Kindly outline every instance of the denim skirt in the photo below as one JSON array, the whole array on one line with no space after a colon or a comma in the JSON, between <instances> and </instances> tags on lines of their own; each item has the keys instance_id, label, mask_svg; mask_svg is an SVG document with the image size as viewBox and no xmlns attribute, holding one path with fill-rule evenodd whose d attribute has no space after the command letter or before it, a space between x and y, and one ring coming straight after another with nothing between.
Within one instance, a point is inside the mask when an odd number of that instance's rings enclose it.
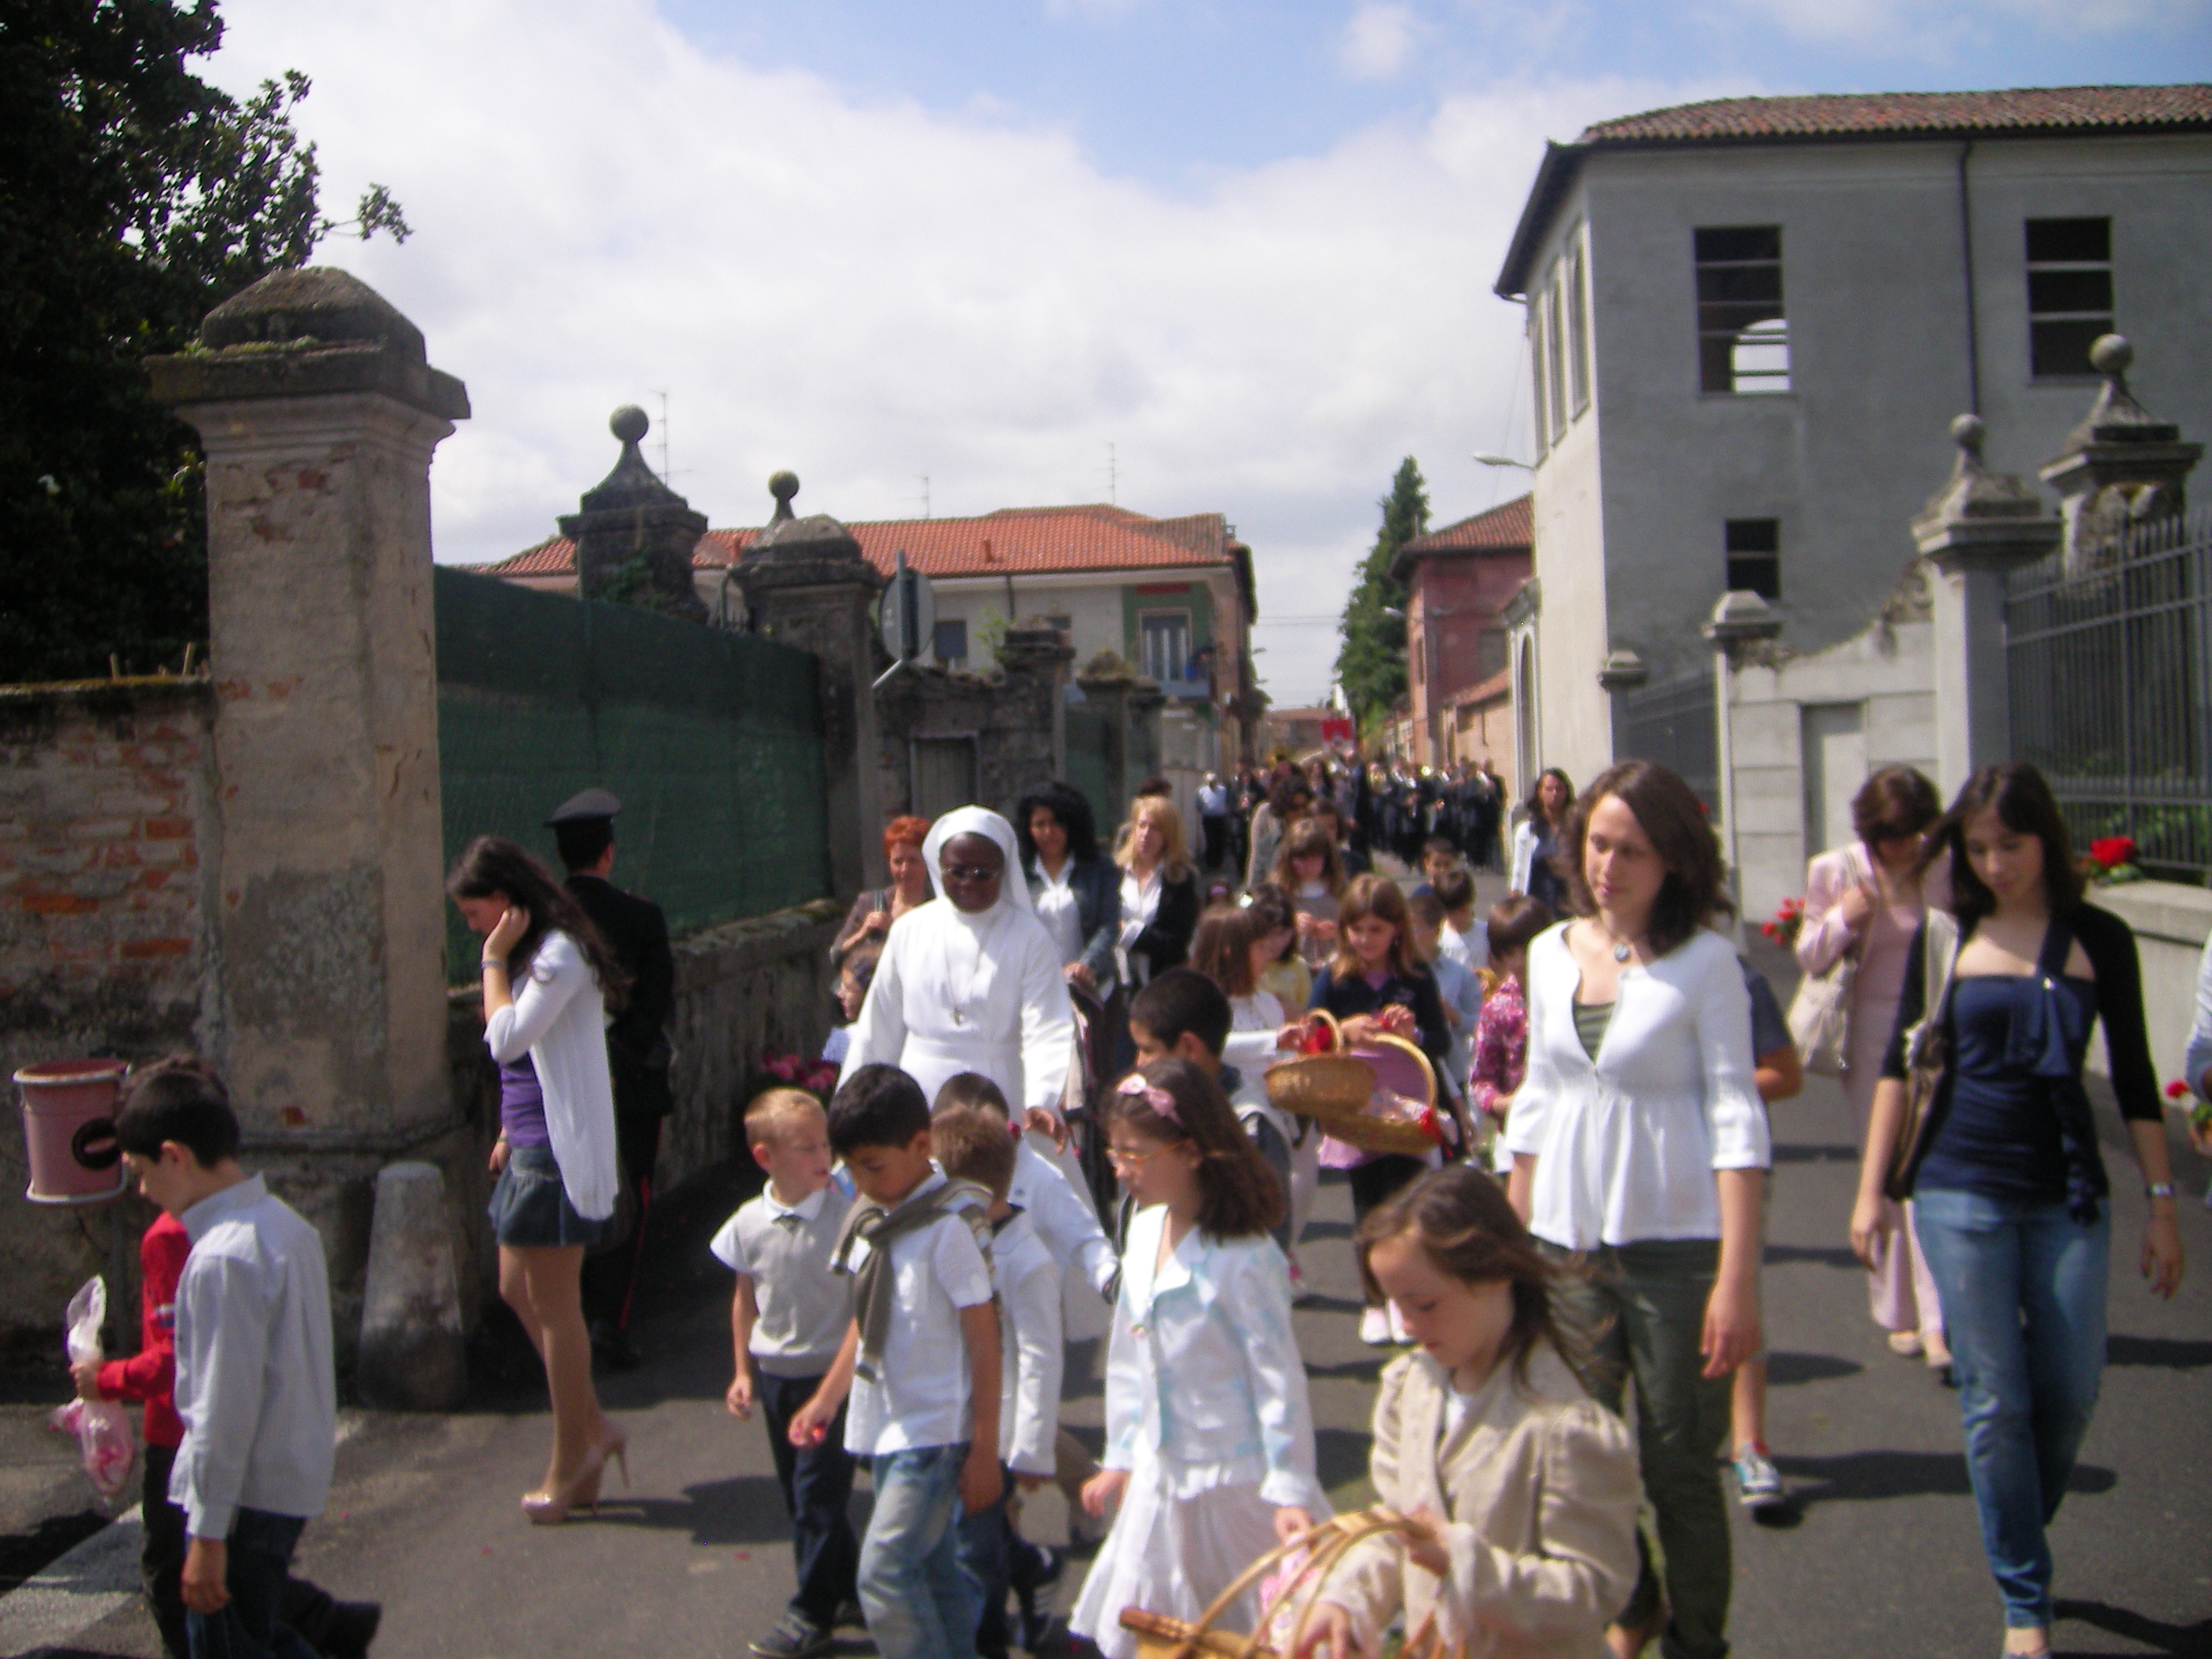
<instances>
[{"instance_id":1,"label":"denim skirt","mask_svg":"<svg viewBox=\"0 0 2212 1659\"><path fill-rule=\"evenodd\" d=\"M492 1192L488 1211L498 1244L516 1248L595 1247L605 1241L612 1224L612 1218L594 1221L581 1217L568 1200L556 1159L550 1147L514 1147Z\"/></svg>"}]
</instances>

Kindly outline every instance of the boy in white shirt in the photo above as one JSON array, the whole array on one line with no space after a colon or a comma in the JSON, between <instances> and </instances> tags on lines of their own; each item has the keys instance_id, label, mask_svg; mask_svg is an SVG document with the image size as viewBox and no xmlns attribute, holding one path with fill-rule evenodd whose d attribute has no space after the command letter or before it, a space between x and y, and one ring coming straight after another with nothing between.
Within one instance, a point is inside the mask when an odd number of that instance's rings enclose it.
<instances>
[{"instance_id":1,"label":"boy in white shirt","mask_svg":"<svg viewBox=\"0 0 2212 1659\"><path fill-rule=\"evenodd\" d=\"M951 1182L933 1166L929 1105L912 1077L888 1064L857 1067L837 1091L827 1116L830 1149L843 1159L858 1191L834 1261L854 1277L855 1315L829 1373L787 1431L794 1447L820 1443L850 1394L845 1443L854 1455L870 1458L875 1499L858 1567L859 1598L881 1659L974 1659L978 1606L957 1560L957 1516L987 1510L1000 1498L1000 1334L987 1254L988 1196L968 1183Z\"/></svg>"},{"instance_id":2,"label":"boy in white shirt","mask_svg":"<svg viewBox=\"0 0 2212 1659\"><path fill-rule=\"evenodd\" d=\"M806 1659L830 1647L840 1615L855 1598L859 1547L847 1513L855 1468L841 1420L834 1420L821 1443L799 1448L789 1437L790 1419L814 1396L837 1356L852 1321L851 1280L833 1269L832 1258L853 1201L830 1181L830 1157L824 1111L813 1096L793 1087L766 1091L748 1105L744 1123L754 1159L769 1175L764 1191L739 1208L711 1242L710 1250L737 1274L732 1315L735 1373L725 1401L733 1417L749 1419L757 1405L763 1413L779 1484L792 1523L797 1589L781 1621L769 1632L748 1643L759 1659Z\"/></svg>"},{"instance_id":3,"label":"boy in white shirt","mask_svg":"<svg viewBox=\"0 0 2212 1659\"><path fill-rule=\"evenodd\" d=\"M1435 896L1442 902L1446 915L1439 936L1439 956L1456 962L1476 976L1490 963L1488 922L1475 916L1476 887L1472 874L1464 869L1454 869L1439 878L1434 885Z\"/></svg>"},{"instance_id":4,"label":"boy in white shirt","mask_svg":"<svg viewBox=\"0 0 2212 1659\"><path fill-rule=\"evenodd\" d=\"M1473 1061L1473 1044L1480 1018L1483 997L1481 982L1474 972L1441 950L1442 934L1447 918L1447 909L1438 895L1428 894L1407 901L1413 945L1431 972L1449 1023L1447 1087L1455 1097L1463 1098L1468 1091Z\"/></svg>"},{"instance_id":5,"label":"boy in white shirt","mask_svg":"<svg viewBox=\"0 0 2212 1659\"><path fill-rule=\"evenodd\" d=\"M1006 1119L983 1107L943 1105L932 1116L932 1136L937 1163L949 1178L973 1182L990 1194L991 1271L1000 1314L1001 1365L1000 1457L1009 1487L995 1506L963 1516L959 1527L959 1559L981 1602L975 1645L982 1659L1005 1659L1010 1639L1005 1608L1015 1565L1012 1484L1030 1491L1053 1476L1063 1358L1060 1271L1024 1212L1008 1200L1016 1151ZM1024 1623L1020 1646L1035 1649L1035 1567L1023 1588ZM1033 1547L1023 1553L1033 1561L1039 1553Z\"/></svg>"},{"instance_id":6,"label":"boy in white shirt","mask_svg":"<svg viewBox=\"0 0 2212 1659\"><path fill-rule=\"evenodd\" d=\"M172 1468L170 1498L185 1511L188 1542L180 1584L193 1655L270 1656L313 1650L281 1618L292 1553L307 1522L322 1511L331 1478L335 1443L335 1382L326 1267L316 1231L235 1161L240 1133L219 1076L203 1063L180 1055L141 1074L115 1121L115 1135L143 1196L182 1223L192 1243L175 1295L175 1405L185 1431Z\"/></svg>"}]
</instances>

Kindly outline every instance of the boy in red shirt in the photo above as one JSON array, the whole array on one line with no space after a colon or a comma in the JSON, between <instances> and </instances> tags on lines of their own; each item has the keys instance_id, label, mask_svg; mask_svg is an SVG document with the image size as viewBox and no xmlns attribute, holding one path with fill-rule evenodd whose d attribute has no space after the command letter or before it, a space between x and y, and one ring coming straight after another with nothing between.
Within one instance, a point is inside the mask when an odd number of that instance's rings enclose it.
<instances>
[{"instance_id":1,"label":"boy in red shirt","mask_svg":"<svg viewBox=\"0 0 2212 1659\"><path fill-rule=\"evenodd\" d=\"M180 1577L186 1552L185 1513L167 1498L171 1471L185 1429L174 1407L174 1302L191 1242L182 1222L165 1212L159 1215L141 1239L142 1349L131 1358L74 1364L71 1369L79 1397L85 1399L144 1402L142 1583L169 1659L190 1659ZM343 1603L296 1576L289 1581L283 1620L330 1659L364 1659L381 1620L378 1603Z\"/></svg>"}]
</instances>

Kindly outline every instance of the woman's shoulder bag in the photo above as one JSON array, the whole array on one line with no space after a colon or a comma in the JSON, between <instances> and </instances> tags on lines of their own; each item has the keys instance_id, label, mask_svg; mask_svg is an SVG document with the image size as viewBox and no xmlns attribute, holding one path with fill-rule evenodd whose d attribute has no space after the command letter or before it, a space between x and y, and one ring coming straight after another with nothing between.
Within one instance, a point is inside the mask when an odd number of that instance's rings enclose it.
<instances>
[{"instance_id":1,"label":"woman's shoulder bag","mask_svg":"<svg viewBox=\"0 0 2212 1659\"><path fill-rule=\"evenodd\" d=\"M1856 976L1864 943L1857 939L1822 972L1802 978L1789 1010L1786 1020L1804 1069L1808 1073L1832 1078L1841 1077L1848 1064L1850 1014ZM1854 848L1845 849L1846 865L1854 881L1863 884Z\"/></svg>"},{"instance_id":2,"label":"woman's shoulder bag","mask_svg":"<svg viewBox=\"0 0 2212 1659\"><path fill-rule=\"evenodd\" d=\"M1927 914L1923 936L1924 992L1922 1018L1905 1034L1906 1106L1884 1182L1885 1195L1899 1203L1910 1197L1919 1165L1931 1143L1937 1120L1934 1107L1948 1065L1948 1044L1944 1033L1949 998L1960 940L1956 920L1948 912L1931 908Z\"/></svg>"}]
</instances>

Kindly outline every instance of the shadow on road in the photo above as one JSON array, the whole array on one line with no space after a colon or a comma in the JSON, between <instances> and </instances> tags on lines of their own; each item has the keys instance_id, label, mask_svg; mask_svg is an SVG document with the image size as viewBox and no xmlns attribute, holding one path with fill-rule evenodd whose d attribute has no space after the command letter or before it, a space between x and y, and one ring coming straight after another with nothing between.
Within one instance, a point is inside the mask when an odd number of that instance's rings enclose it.
<instances>
[{"instance_id":1,"label":"shadow on road","mask_svg":"<svg viewBox=\"0 0 2212 1659\"><path fill-rule=\"evenodd\" d=\"M2212 1366L2212 1341L2145 1337L2116 1334L2108 1337L2107 1362L2110 1365L2149 1366L2177 1370L2189 1370Z\"/></svg>"},{"instance_id":2,"label":"shadow on road","mask_svg":"<svg viewBox=\"0 0 2212 1659\"><path fill-rule=\"evenodd\" d=\"M1831 1247L1812 1247L1769 1243L1763 1256L1764 1264L1777 1265L1795 1262L1810 1262L1833 1267L1863 1272L1863 1266L1847 1245Z\"/></svg>"},{"instance_id":3,"label":"shadow on road","mask_svg":"<svg viewBox=\"0 0 2212 1659\"><path fill-rule=\"evenodd\" d=\"M2163 1622L2099 1601L2073 1601L2061 1598L2054 1601L2053 1659L2064 1659L2070 1650L2059 1648L2056 1642L2062 1633L2056 1626L2076 1620L2105 1632L2147 1646L2158 1654L2176 1656L2201 1656L2212 1651L2212 1617L2185 1626Z\"/></svg>"},{"instance_id":4,"label":"shadow on road","mask_svg":"<svg viewBox=\"0 0 2212 1659\"><path fill-rule=\"evenodd\" d=\"M1964 1454L1873 1450L1831 1457L1776 1456L1776 1466L1790 1481L1791 1501L1802 1510L1831 1501L1863 1501L1931 1495L1956 1497L1972 1494ZM2113 1470L2094 1465L2076 1465L2068 1488L2070 1493L2094 1495L2109 1492L2118 1484Z\"/></svg>"},{"instance_id":5,"label":"shadow on road","mask_svg":"<svg viewBox=\"0 0 2212 1659\"><path fill-rule=\"evenodd\" d=\"M1778 1143L1772 1146L1772 1161L1777 1164L1839 1162L1856 1164L1861 1154L1854 1146L1836 1144L1796 1144Z\"/></svg>"},{"instance_id":6,"label":"shadow on road","mask_svg":"<svg viewBox=\"0 0 2212 1659\"><path fill-rule=\"evenodd\" d=\"M775 1480L770 1476L748 1475L686 1486L681 1498L631 1497L617 1490L605 1492L594 1515L586 1523L687 1532L694 1544L705 1547L746 1546L787 1541L791 1535Z\"/></svg>"},{"instance_id":7,"label":"shadow on road","mask_svg":"<svg viewBox=\"0 0 2212 1659\"><path fill-rule=\"evenodd\" d=\"M1768 1360L1768 1382L1773 1386L1785 1386L1833 1379L1861 1373L1864 1368L1856 1362L1829 1355L1777 1351L1770 1353Z\"/></svg>"}]
</instances>

